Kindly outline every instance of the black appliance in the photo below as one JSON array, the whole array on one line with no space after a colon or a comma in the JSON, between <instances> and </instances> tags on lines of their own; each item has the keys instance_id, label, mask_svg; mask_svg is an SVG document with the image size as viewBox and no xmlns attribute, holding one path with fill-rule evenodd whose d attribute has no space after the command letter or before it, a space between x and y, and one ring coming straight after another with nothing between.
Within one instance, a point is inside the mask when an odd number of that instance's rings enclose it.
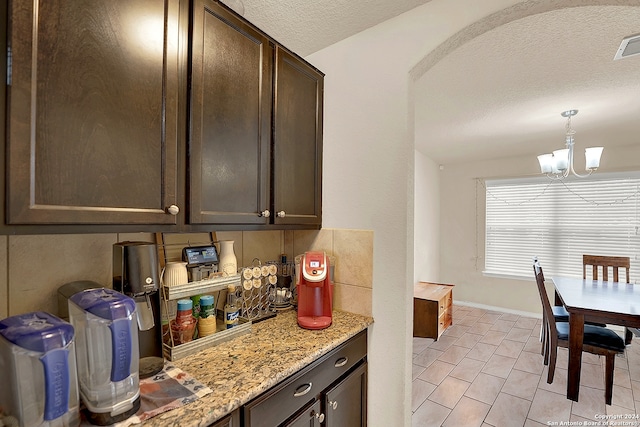
<instances>
[{"instance_id":1,"label":"black appliance","mask_svg":"<svg viewBox=\"0 0 640 427\"><path fill-rule=\"evenodd\" d=\"M158 270L157 247L156 243L146 242L127 241L113 244L113 289L135 299L137 312L140 361L139 372L140 378L147 378L157 373L163 369L164 363L162 348L162 332L161 323L159 277Z\"/></svg>"}]
</instances>

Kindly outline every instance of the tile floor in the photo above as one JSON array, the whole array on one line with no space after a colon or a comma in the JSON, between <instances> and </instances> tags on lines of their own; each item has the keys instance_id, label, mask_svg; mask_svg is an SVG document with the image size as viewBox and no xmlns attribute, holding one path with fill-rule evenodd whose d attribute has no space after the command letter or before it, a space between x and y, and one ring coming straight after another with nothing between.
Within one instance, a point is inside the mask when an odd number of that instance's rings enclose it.
<instances>
[{"instance_id":1,"label":"tile floor","mask_svg":"<svg viewBox=\"0 0 640 427\"><path fill-rule=\"evenodd\" d=\"M453 314L453 325L447 329L438 341L426 338L413 338L412 426L416 427L439 426L472 427L501 427L567 425L627 425L640 426L640 420L631 418L605 419L607 415L633 417L640 412L640 338L636 337L623 356L616 357L612 406L604 405L604 358L583 352L579 403L566 399L567 364L567 349L559 348L554 383L546 384L547 369L540 354L541 344L539 340L540 319L456 305Z\"/></svg>"}]
</instances>

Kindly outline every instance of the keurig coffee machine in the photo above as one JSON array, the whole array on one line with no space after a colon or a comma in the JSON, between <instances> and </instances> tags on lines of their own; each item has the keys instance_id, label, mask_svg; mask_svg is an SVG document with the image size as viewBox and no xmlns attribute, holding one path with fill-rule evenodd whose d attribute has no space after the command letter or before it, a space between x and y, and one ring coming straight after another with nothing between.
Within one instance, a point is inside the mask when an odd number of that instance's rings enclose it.
<instances>
[{"instance_id":1,"label":"keurig coffee machine","mask_svg":"<svg viewBox=\"0 0 640 427\"><path fill-rule=\"evenodd\" d=\"M127 241L113 244L113 289L134 299L136 305L140 359L139 372L140 378L147 378L161 371L164 365L164 360L162 350L162 337L158 265L156 244L149 242L136 242Z\"/></svg>"},{"instance_id":2,"label":"keurig coffee machine","mask_svg":"<svg viewBox=\"0 0 640 427\"><path fill-rule=\"evenodd\" d=\"M323 252L315 251L308 251L303 255L296 257L296 284L298 295L297 317L299 326L303 328L315 330L327 328L332 324L333 294L333 284L331 280L329 257Z\"/></svg>"}]
</instances>

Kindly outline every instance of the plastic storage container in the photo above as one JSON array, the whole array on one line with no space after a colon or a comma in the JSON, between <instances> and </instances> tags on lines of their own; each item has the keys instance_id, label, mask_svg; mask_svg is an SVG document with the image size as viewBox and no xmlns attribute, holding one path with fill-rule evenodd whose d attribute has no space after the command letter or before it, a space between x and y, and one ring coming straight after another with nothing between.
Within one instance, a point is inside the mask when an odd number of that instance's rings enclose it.
<instances>
[{"instance_id":1,"label":"plastic storage container","mask_svg":"<svg viewBox=\"0 0 640 427\"><path fill-rule=\"evenodd\" d=\"M3 383L0 387L0 406L6 415L15 417L21 427L52 427L56 426L75 427L80 424L78 390L74 336L74 329L70 324L46 312L32 312L6 318L0 321L0 370Z\"/></svg>"},{"instance_id":2,"label":"plastic storage container","mask_svg":"<svg viewBox=\"0 0 640 427\"><path fill-rule=\"evenodd\" d=\"M75 294L69 299L69 310L70 320L76 331L76 350L79 386L82 400L87 408L87 414L90 421L95 424L102 425L112 424L128 418L138 410L140 405L138 328L135 301L131 298L113 290L104 288L83 291Z\"/></svg>"}]
</instances>

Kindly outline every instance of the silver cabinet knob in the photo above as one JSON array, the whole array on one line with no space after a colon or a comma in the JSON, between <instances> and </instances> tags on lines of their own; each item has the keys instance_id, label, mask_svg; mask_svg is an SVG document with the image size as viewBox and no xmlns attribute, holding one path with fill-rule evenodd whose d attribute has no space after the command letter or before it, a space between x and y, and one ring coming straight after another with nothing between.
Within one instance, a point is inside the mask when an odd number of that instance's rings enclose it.
<instances>
[{"instance_id":1,"label":"silver cabinet knob","mask_svg":"<svg viewBox=\"0 0 640 427\"><path fill-rule=\"evenodd\" d=\"M269 210L265 210L261 212L259 216L267 218L270 217L270 212Z\"/></svg>"},{"instance_id":2,"label":"silver cabinet knob","mask_svg":"<svg viewBox=\"0 0 640 427\"><path fill-rule=\"evenodd\" d=\"M176 215L181 211L177 205L170 205L170 206L166 208L167 212L168 213L175 216Z\"/></svg>"},{"instance_id":3,"label":"silver cabinet knob","mask_svg":"<svg viewBox=\"0 0 640 427\"><path fill-rule=\"evenodd\" d=\"M277 212L277 217L278 217L282 218L286 216L286 215L285 211L281 211Z\"/></svg>"},{"instance_id":4,"label":"silver cabinet knob","mask_svg":"<svg viewBox=\"0 0 640 427\"><path fill-rule=\"evenodd\" d=\"M329 405L332 409L336 410L338 406L338 402L336 401L329 401Z\"/></svg>"},{"instance_id":5,"label":"silver cabinet knob","mask_svg":"<svg viewBox=\"0 0 640 427\"><path fill-rule=\"evenodd\" d=\"M312 411L311 414L311 416L317 419L319 423L323 423L325 418L325 417L324 413L318 413L314 411Z\"/></svg>"}]
</instances>

